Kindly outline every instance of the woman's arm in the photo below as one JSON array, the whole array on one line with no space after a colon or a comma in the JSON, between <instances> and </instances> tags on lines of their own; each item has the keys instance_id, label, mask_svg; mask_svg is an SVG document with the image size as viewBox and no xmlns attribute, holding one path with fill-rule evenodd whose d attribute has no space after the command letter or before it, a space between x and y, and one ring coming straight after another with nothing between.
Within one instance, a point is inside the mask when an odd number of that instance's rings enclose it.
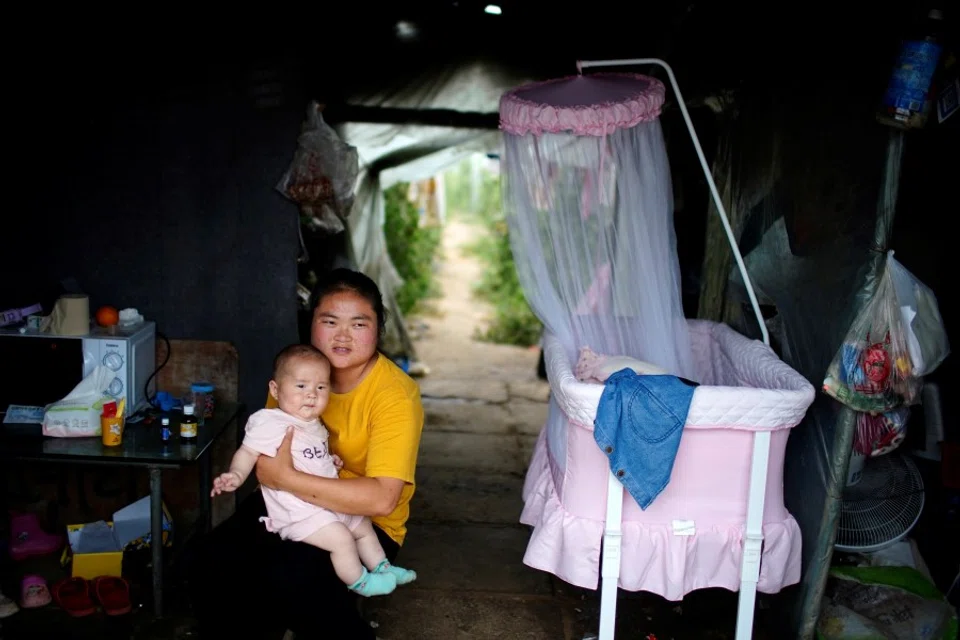
<instances>
[{"instance_id":1,"label":"woman's arm","mask_svg":"<svg viewBox=\"0 0 960 640\"><path fill-rule=\"evenodd\" d=\"M256 465L257 478L265 486L290 493L312 504L337 512L372 517L389 515L396 507L405 483L402 479L383 477L368 478L364 477L339 479L320 477L298 471L294 468L291 451L293 429L289 429L275 457L260 456Z\"/></svg>"}]
</instances>

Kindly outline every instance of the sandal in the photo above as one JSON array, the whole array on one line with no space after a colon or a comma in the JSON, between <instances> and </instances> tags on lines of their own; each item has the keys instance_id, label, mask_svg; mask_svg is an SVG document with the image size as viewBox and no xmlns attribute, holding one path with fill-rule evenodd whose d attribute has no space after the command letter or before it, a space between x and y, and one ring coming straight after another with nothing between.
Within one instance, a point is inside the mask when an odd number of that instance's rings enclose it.
<instances>
[{"instance_id":1,"label":"sandal","mask_svg":"<svg viewBox=\"0 0 960 640\"><path fill-rule=\"evenodd\" d=\"M22 582L21 591L21 601L20 605L22 609L33 608L43 607L51 602L51 595L44 578L38 575L32 574L24 577Z\"/></svg>"},{"instance_id":2,"label":"sandal","mask_svg":"<svg viewBox=\"0 0 960 640\"><path fill-rule=\"evenodd\" d=\"M68 614L74 617L82 617L93 614L96 610L96 606L90 594L90 585L85 579L77 577L63 579L54 584L52 591L56 603Z\"/></svg>"},{"instance_id":3,"label":"sandal","mask_svg":"<svg viewBox=\"0 0 960 640\"><path fill-rule=\"evenodd\" d=\"M96 595L107 615L115 616L129 613L132 609L128 582L122 578L111 576L102 576L94 579L93 586Z\"/></svg>"},{"instance_id":4,"label":"sandal","mask_svg":"<svg viewBox=\"0 0 960 640\"><path fill-rule=\"evenodd\" d=\"M14 601L0 592L0 620L11 616L15 614L19 611L19 607Z\"/></svg>"}]
</instances>

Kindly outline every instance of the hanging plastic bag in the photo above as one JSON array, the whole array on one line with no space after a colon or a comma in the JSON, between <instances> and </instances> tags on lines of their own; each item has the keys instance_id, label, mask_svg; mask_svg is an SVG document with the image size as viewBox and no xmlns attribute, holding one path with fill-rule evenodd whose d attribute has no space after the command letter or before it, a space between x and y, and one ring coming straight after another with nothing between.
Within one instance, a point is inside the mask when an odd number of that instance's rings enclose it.
<instances>
[{"instance_id":1,"label":"hanging plastic bag","mask_svg":"<svg viewBox=\"0 0 960 640\"><path fill-rule=\"evenodd\" d=\"M855 319L837 353L828 368L822 388L826 393L855 410L875 414L885 412L900 406L913 404L917 400L923 379L915 374L907 342L902 313L893 282L892 272L889 266L892 257L888 257L888 262L874 295Z\"/></svg>"},{"instance_id":2,"label":"hanging plastic bag","mask_svg":"<svg viewBox=\"0 0 960 640\"><path fill-rule=\"evenodd\" d=\"M914 367L913 374L917 376L925 376L934 371L951 352L946 332L939 310L937 300L932 290L919 280L894 258L892 250L888 254L886 268L890 275L901 312L908 349Z\"/></svg>"},{"instance_id":3,"label":"hanging plastic bag","mask_svg":"<svg viewBox=\"0 0 960 640\"><path fill-rule=\"evenodd\" d=\"M906 426L911 410L907 407L902 407L881 414L857 413L857 428L854 439L854 451L860 455L870 457L884 455L893 451L902 443L906 435Z\"/></svg>"},{"instance_id":4,"label":"hanging plastic bag","mask_svg":"<svg viewBox=\"0 0 960 640\"><path fill-rule=\"evenodd\" d=\"M356 148L342 141L335 131L324 122L319 105L312 101L307 111L307 118L303 125L293 160L276 187L282 193L300 206L302 215L310 219L313 226L332 232L344 229L340 219L349 215L353 203L355 186L359 170L358 152Z\"/></svg>"}]
</instances>

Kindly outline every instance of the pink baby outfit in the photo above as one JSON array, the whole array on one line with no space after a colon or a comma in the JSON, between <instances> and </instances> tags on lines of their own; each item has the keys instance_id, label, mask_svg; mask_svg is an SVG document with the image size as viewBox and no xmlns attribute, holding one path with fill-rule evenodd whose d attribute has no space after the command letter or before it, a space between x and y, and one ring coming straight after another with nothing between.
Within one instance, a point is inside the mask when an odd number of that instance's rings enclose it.
<instances>
[{"instance_id":1,"label":"pink baby outfit","mask_svg":"<svg viewBox=\"0 0 960 640\"><path fill-rule=\"evenodd\" d=\"M337 478L338 473L328 448L328 432L320 420L304 421L275 408L259 410L250 416L246 425L243 445L263 455L274 457L290 425L295 427L292 445L293 465L299 471L320 477ZM292 494L261 486L269 517L261 518L269 531L278 533L284 539L301 541L324 526L334 522L343 522L351 531L362 522L363 516L340 514L304 501Z\"/></svg>"}]
</instances>

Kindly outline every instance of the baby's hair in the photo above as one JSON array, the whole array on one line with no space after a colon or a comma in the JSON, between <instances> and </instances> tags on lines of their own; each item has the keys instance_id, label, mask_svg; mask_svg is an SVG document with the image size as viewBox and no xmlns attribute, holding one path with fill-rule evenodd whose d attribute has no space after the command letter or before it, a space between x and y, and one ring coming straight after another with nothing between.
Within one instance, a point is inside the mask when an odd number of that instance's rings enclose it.
<instances>
[{"instance_id":1,"label":"baby's hair","mask_svg":"<svg viewBox=\"0 0 960 640\"><path fill-rule=\"evenodd\" d=\"M275 358L273 370L273 379L276 380L282 371L292 359L307 358L312 359L329 367L329 361L318 349L308 344L292 344L281 350Z\"/></svg>"}]
</instances>

